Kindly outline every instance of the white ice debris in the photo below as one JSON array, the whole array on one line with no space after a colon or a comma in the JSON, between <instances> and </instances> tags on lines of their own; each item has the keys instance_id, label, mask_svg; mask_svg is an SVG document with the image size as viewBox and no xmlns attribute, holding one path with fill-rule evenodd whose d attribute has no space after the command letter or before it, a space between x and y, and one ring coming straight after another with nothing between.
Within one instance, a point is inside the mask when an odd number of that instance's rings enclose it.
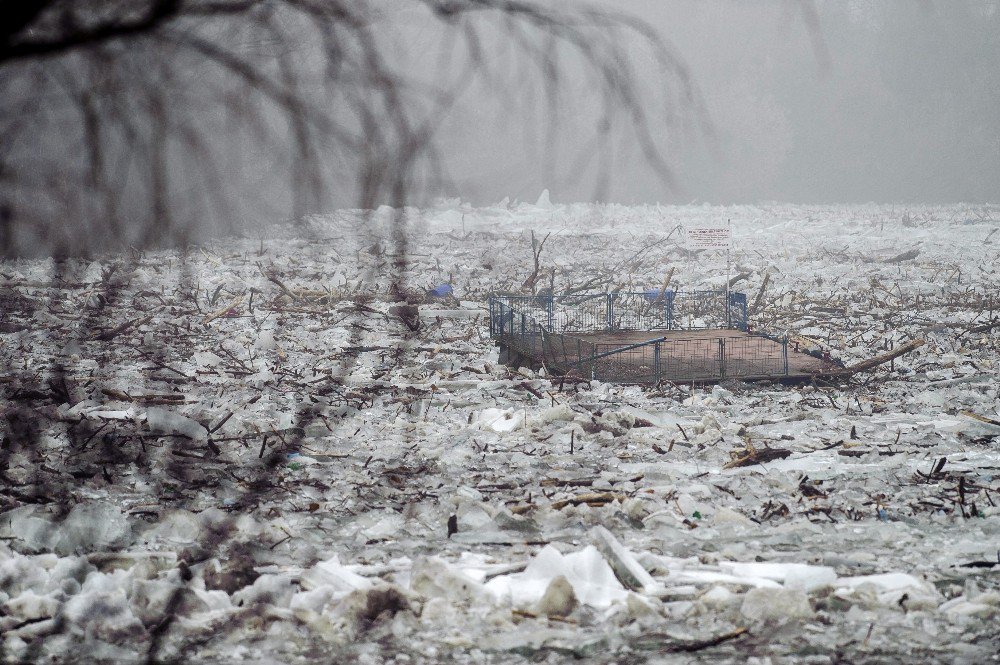
<instances>
[{"instance_id":1,"label":"white ice debris","mask_svg":"<svg viewBox=\"0 0 1000 665\"><path fill-rule=\"evenodd\" d=\"M614 572L595 547L589 546L579 551L564 555L552 546L546 546L537 553L522 573L499 576L488 582L485 587L499 598L505 599L517 607L527 607L541 600L552 581L561 575L566 578L579 602L599 609L609 607L613 602L625 600L627 594L624 588L616 578Z\"/></svg>"},{"instance_id":2,"label":"white ice debris","mask_svg":"<svg viewBox=\"0 0 1000 665\"><path fill-rule=\"evenodd\" d=\"M371 585L371 581L351 571L340 563L339 557L333 556L332 558L319 562L301 574L300 581L302 588L308 591L325 587L331 589L334 594L344 594L350 591L367 588Z\"/></svg>"},{"instance_id":3,"label":"white ice debris","mask_svg":"<svg viewBox=\"0 0 1000 665\"><path fill-rule=\"evenodd\" d=\"M778 622L791 620L806 619L812 616L813 612L808 597L805 592L799 589L791 589L758 587L746 592L740 611L743 616L754 621L773 621Z\"/></svg>"},{"instance_id":4,"label":"white ice debris","mask_svg":"<svg viewBox=\"0 0 1000 665\"><path fill-rule=\"evenodd\" d=\"M978 617L986 619L994 617L1000 617L1000 592L995 591L984 593L970 593L966 593L943 603L938 607L938 611L954 617Z\"/></svg>"},{"instance_id":5,"label":"white ice debris","mask_svg":"<svg viewBox=\"0 0 1000 665\"><path fill-rule=\"evenodd\" d=\"M811 592L834 585L838 579L836 572L833 568L825 566L818 566L796 563L754 563L720 562L720 568L736 576L750 578L761 578L783 583L786 588L797 588Z\"/></svg>"},{"instance_id":6,"label":"white ice debris","mask_svg":"<svg viewBox=\"0 0 1000 665\"><path fill-rule=\"evenodd\" d=\"M732 604L739 599L738 595L722 585L716 585L711 587L698 598L704 604L712 608L724 608Z\"/></svg>"},{"instance_id":7,"label":"white ice debris","mask_svg":"<svg viewBox=\"0 0 1000 665\"><path fill-rule=\"evenodd\" d=\"M25 551L41 552L50 551L63 555L125 546L132 540L132 528L119 507L103 502L85 502L76 505L64 516L55 515L35 505L26 506L12 510L0 516L0 535L18 539Z\"/></svg>"},{"instance_id":8,"label":"white ice debris","mask_svg":"<svg viewBox=\"0 0 1000 665\"><path fill-rule=\"evenodd\" d=\"M161 660L290 662L324 657L356 662L517 662L524 660L647 660L690 647L707 660L737 661L762 640L784 660L819 663L828 652L847 660L988 662L1000 606L996 572L1000 485L997 334L996 210L983 206L899 207L766 205L690 206L553 205L545 191L535 201L476 208L453 199L426 211L389 209L309 217L309 238L293 227L270 227L267 238L220 239L189 253L162 251L99 261L5 261L0 272L0 355L9 371L0 381L0 651L16 662L61 662L76 654L107 663L147 660L146 648L158 639ZM531 236L545 237L532 312L547 320L546 294L670 287L679 293L722 282L720 256L687 254L670 234L675 225L732 218L735 288L747 294L755 328L853 363L922 337L925 346L848 384L616 385L546 366L505 366L489 333L490 293L520 288L533 269ZM401 219L410 230L408 262L396 276L391 232ZM913 260L892 263L901 233L922 250ZM733 461L776 448L788 457L727 469ZM419 300L442 283L451 285L462 301ZM96 284L115 266L117 298L107 298ZM204 317L243 294L237 316ZM705 311L676 311L675 323L706 322ZM261 276L262 267L288 290Z\"/></svg>"},{"instance_id":9,"label":"white ice debris","mask_svg":"<svg viewBox=\"0 0 1000 665\"><path fill-rule=\"evenodd\" d=\"M567 404L561 404L546 409L539 414L536 418L537 422L542 423L547 423L568 422L574 420L577 415Z\"/></svg>"},{"instance_id":10,"label":"white ice debris","mask_svg":"<svg viewBox=\"0 0 1000 665\"><path fill-rule=\"evenodd\" d=\"M536 202L535 206L543 210L550 210L554 207L550 200L550 195L548 189L544 189L538 198Z\"/></svg>"},{"instance_id":11,"label":"white ice debris","mask_svg":"<svg viewBox=\"0 0 1000 665\"><path fill-rule=\"evenodd\" d=\"M936 607L940 601L940 595L930 584L909 574L896 572L870 575L839 578L835 584L838 594L844 596L869 593L881 605L891 605L905 601L911 607L925 606Z\"/></svg>"},{"instance_id":12,"label":"white ice debris","mask_svg":"<svg viewBox=\"0 0 1000 665\"><path fill-rule=\"evenodd\" d=\"M577 607L578 601L573 586L564 575L558 575L550 581L536 607L539 614L560 617L568 616Z\"/></svg>"},{"instance_id":13,"label":"white ice debris","mask_svg":"<svg viewBox=\"0 0 1000 665\"><path fill-rule=\"evenodd\" d=\"M192 363L200 368L209 368L214 367L223 362L223 358L215 353L210 351L197 351L192 356Z\"/></svg>"},{"instance_id":14,"label":"white ice debris","mask_svg":"<svg viewBox=\"0 0 1000 665\"><path fill-rule=\"evenodd\" d=\"M658 590L659 586L649 573L644 569L631 552L623 546L605 527L598 525L591 530L590 535L597 549L609 563L619 580L632 590L640 590L646 593L654 593Z\"/></svg>"},{"instance_id":15,"label":"white ice debris","mask_svg":"<svg viewBox=\"0 0 1000 665\"><path fill-rule=\"evenodd\" d=\"M510 409L487 408L478 413L475 420L482 429L488 429L500 433L504 433L511 432L522 427L525 422L524 412L520 410Z\"/></svg>"},{"instance_id":16,"label":"white ice debris","mask_svg":"<svg viewBox=\"0 0 1000 665\"><path fill-rule=\"evenodd\" d=\"M258 351L269 351L275 349L275 339L276 325L273 319L268 319L263 324L254 343L254 349Z\"/></svg>"},{"instance_id":17,"label":"white ice debris","mask_svg":"<svg viewBox=\"0 0 1000 665\"><path fill-rule=\"evenodd\" d=\"M448 563L437 557L424 557L414 561L410 581L410 589L424 596L445 598L462 604L473 603L481 603L488 599L488 594L484 586L465 573L458 567Z\"/></svg>"},{"instance_id":18,"label":"white ice debris","mask_svg":"<svg viewBox=\"0 0 1000 665\"><path fill-rule=\"evenodd\" d=\"M749 527L753 525L753 521L744 515L727 506L723 506L716 509L713 518L713 524L717 526L734 525L745 527Z\"/></svg>"},{"instance_id":19,"label":"white ice debris","mask_svg":"<svg viewBox=\"0 0 1000 665\"><path fill-rule=\"evenodd\" d=\"M154 433L180 435L188 437L194 440L205 440L208 435L207 429L198 422L171 409L164 407L149 407L146 413L146 421L150 431Z\"/></svg>"},{"instance_id":20,"label":"white ice debris","mask_svg":"<svg viewBox=\"0 0 1000 665\"><path fill-rule=\"evenodd\" d=\"M469 501L462 501L459 505L456 514L459 533L470 531L474 531L496 526L491 515L480 503Z\"/></svg>"},{"instance_id":21,"label":"white ice debris","mask_svg":"<svg viewBox=\"0 0 1000 665\"><path fill-rule=\"evenodd\" d=\"M295 580L290 574L265 574L257 577L251 585L237 591L232 596L233 604L239 606L269 605L281 608L288 608L296 591Z\"/></svg>"}]
</instances>

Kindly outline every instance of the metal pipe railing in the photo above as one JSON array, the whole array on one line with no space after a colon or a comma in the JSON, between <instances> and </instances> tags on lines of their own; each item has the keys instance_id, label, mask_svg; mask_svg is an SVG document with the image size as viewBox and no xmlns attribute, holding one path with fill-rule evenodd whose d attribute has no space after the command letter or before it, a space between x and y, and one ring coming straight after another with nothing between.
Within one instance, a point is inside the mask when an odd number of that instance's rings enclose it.
<instances>
[{"instance_id":1,"label":"metal pipe railing","mask_svg":"<svg viewBox=\"0 0 1000 665\"><path fill-rule=\"evenodd\" d=\"M593 355L587 358L585 362L590 362L614 355L618 354L665 341L667 337L661 337L656 339L655 339L620 347L614 349L603 353Z\"/></svg>"}]
</instances>

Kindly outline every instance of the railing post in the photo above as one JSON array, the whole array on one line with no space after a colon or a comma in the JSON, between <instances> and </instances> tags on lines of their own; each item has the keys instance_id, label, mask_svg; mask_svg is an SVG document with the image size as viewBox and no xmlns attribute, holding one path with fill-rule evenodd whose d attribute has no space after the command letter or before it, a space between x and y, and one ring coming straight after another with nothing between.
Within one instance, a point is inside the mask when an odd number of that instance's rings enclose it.
<instances>
[{"instance_id":1,"label":"railing post","mask_svg":"<svg viewBox=\"0 0 1000 665\"><path fill-rule=\"evenodd\" d=\"M725 338L719 338L719 350L720 372L720 378L725 379L726 377L725 345Z\"/></svg>"},{"instance_id":2,"label":"railing post","mask_svg":"<svg viewBox=\"0 0 1000 665\"><path fill-rule=\"evenodd\" d=\"M521 314L521 334L522 338L525 334L526 330L526 319L525 314L523 311Z\"/></svg>"},{"instance_id":3,"label":"railing post","mask_svg":"<svg viewBox=\"0 0 1000 665\"><path fill-rule=\"evenodd\" d=\"M613 302L614 294L610 293L607 295L606 318L606 330L612 330L613 320Z\"/></svg>"},{"instance_id":4,"label":"railing post","mask_svg":"<svg viewBox=\"0 0 1000 665\"><path fill-rule=\"evenodd\" d=\"M656 342L654 346L654 380L657 385L660 380L660 359L661 351L660 342Z\"/></svg>"},{"instance_id":5,"label":"railing post","mask_svg":"<svg viewBox=\"0 0 1000 665\"><path fill-rule=\"evenodd\" d=\"M788 338L787 333L783 339L782 343L783 365L784 375L788 376L789 372L788 351Z\"/></svg>"},{"instance_id":6,"label":"railing post","mask_svg":"<svg viewBox=\"0 0 1000 665\"><path fill-rule=\"evenodd\" d=\"M547 308L548 320L548 328L551 333L553 331L554 317L554 294L550 294L548 298Z\"/></svg>"}]
</instances>

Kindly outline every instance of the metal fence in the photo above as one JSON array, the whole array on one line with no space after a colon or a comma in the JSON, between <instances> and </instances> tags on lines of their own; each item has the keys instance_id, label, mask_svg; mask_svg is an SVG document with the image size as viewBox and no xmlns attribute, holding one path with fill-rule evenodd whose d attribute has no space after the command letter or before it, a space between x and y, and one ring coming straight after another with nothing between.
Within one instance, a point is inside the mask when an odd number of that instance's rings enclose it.
<instances>
[{"instance_id":1,"label":"metal fence","mask_svg":"<svg viewBox=\"0 0 1000 665\"><path fill-rule=\"evenodd\" d=\"M787 341L776 341L764 336L751 335L743 337L718 337L694 339L675 339L661 338L623 347L615 344L595 344L595 353L600 358L613 358L617 363L628 367L624 377L637 382L682 381L710 381L731 378L757 378L773 376L785 376L789 374ZM606 372L594 372L595 378L605 377L623 380Z\"/></svg>"},{"instance_id":2,"label":"metal fence","mask_svg":"<svg viewBox=\"0 0 1000 665\"><path fill-rule=\"evenodd\" d=\"M757 378L789 375L788 339L748 333L745 293L729 293L722 292L698 291L684 294L668 292L590 294L567 296L495 296L490 299L491 336L507 349L562 373L575 373L583 377L634 383L657 383L661 381L715 381L730 378ZM718 329L720 334L683 338L672 335L657 336L651 331L651 339L629 344L609 342L595 333L643 330L656 331L702 330ZM738 330L744 334L726 333L725 329Z\"/></svg>"},{"instance_id":3,"label":"metal fence","mask_svg":"<svg viewBox=\"0 0 1000 665\"><path fill-rule=\"evenodd\" d=\"M728 292L722 291L696 291L650 290L643 292L623 292L590 294L526 296L518 295L499 295L491 298L491 303L502 303L514 311L528 315L551 332L580 332L656 330L732 329L748 331L747 298L744 293Z\"/></svg>"}]
</instances>

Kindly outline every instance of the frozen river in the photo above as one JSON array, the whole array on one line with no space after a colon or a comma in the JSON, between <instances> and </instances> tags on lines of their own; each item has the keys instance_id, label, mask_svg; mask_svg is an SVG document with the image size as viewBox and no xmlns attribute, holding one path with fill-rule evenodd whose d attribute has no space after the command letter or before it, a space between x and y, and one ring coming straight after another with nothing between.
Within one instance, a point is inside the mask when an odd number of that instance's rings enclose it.
<instances>
[{"instance_id":1,"label":"frozen river","mask_svg":"<svg viewBox=\"0 0 1000 665\"><path fill-rule=\"evenodd\" d=\"M1000 222L995 208L852 206L645 207L507 204L481 209L451 204L406 214L408 253L394 256L389 212L343 212L179 252L150 252L89 260L0 262L0 402L3 436L0 500L0 639L6 660L266 662L666 662L990 662L1000 650L1000 352ZM487 299L492 291L518 291L534 269L529 231L545 241L535 288L639 291L660 286L669 270L679 288L720 288L726 258L682 249L678 225L732 219L735 286L749 295L753 328L793 336L850 364L918 338L926 344L886 365L838 384L633 387L567 380L503 366L489 337ZM454 296L425 299L426 290L448 283Z\"/></svg>"}]
</instances>

